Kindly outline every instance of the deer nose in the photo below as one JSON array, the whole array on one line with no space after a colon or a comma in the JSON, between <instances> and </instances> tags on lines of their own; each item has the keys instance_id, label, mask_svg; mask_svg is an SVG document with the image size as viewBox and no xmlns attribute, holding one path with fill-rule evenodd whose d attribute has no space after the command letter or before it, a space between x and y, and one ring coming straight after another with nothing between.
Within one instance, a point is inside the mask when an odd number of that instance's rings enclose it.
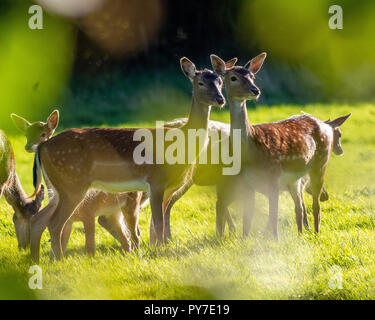
<instances>
[{"instance_id":1,"label":"deer nose","mask_svg":"<svg viewBox=\"0 0 375 320\"><path fill-rule=\"evenodd\" d=\"M223 97L218 96L217 98L216 96L216 102L221 105L222 103L223 105L225 101Z\"/></svg>"},{"instance_id":2,"label":"deer nose","mask_svg":"<svg viewBox=\"0 0 375 320\"><path fill-rule=\"evenodd\" d=\"M260 92L258 88L251 88L251 92L255 95L259 95Z\"/></svg>"}]
</instances>

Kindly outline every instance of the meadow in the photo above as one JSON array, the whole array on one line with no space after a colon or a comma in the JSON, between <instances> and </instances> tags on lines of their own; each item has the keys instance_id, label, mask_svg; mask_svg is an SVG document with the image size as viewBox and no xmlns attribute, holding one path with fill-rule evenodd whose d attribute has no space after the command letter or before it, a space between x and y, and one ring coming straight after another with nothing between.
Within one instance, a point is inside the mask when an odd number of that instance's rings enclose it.
<instances>
[{"instance_id":1,"label":"meadow","mask_svg":"<svg viewBox=\"0 0 375 320\"><path fill-rule=\"evenodd\" d=\"M329 201L322 203L321 232L317 235L312 231L307 231L299 238L294 216L294 209L289 193L280 196L279 224L280 242L274 241L265 230L268 214L268 205L264 196L257 195L257 209L250 238L242 239L241 209L236 203L231 208L237 227L237 234L218 239L215 233L215 206L216 196L213 187L193 187L173 208L171 218L173 240L166 247L158 248L149 247L150 206L145 207L140 215L141 247L139 251L124 255L120 250L120 245L103 229L97 224L96 240L97 250L95 258L87 256L84 251L84 232L81 223L75 223L65 259L57 262L49 262L50 244L48 230L44 233L41 246L41 266L43 270L43 290L30 290L28 286L30 259L28 250L19 251L12 221L12 209L2 198L0 202L0 299L20 298L25 299L374 299L375 292L375 106L370 104L347 105L331 104L312 104L303 106L289 105L259 106L249 110L249 122L256 123L279 120L304 111L325 120L352 112L352 117L342 126L344 155L340 157L332 155L329 165L325 184L330 196ZM24 151L25 137L13 133L10 137L16 156L18 173L26 191L30 194L32 190L32 171L33 155ZM229 122L229 113L227 109L211 113L211 119ZM128 121L117 126L154 126L153 122ZM311 212L311 197L306 193L305 197L311 226L313 220ZM342 278L342 288L332 287L332 279Z\"/></svg>"}]
</instances>

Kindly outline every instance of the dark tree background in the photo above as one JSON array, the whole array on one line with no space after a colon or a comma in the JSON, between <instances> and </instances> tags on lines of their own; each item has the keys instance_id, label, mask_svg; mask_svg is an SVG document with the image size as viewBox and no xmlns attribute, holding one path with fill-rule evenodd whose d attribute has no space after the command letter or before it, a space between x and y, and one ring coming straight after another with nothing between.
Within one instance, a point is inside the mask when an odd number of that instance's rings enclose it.
<instances>
[{"instance_id":1,"label":"dark tree background","mask_svg":"<svg viewBox=\"0 0 375 320\"><path fill-rule=\"evenodd\" d=\"M239 58L239 64L243 64L262 51L268 52L267 60L257 78L257 84L263 89L259 104L299 104L332 102L345 103L374 102L375 87L375 2L368 0L359 1L341 0L97 0L1 0L0 5L0 39L3 47L0 53L0 86L3 90L0 99L2 109L0 124L3 128L9 126L9 113L16 112L34 119L46 116L56 106L64 112L61 126L84 125L119 124L128 121L164 119L186 115L190 101L191 85L181 73L178 60L183 56L190 58L199 68L210 67L209 55L214 52L224 59ZM28 27L29 7L37 3L43 7L43 30L32 30ZM344 13L344 28L340 30L330 29L328 22L332 15L327 11L331 5L340 5Z\"/></svg>"},{"instance_id":2,"label":"dark tree background","mask_svg":"<svg viewBox=\"0 0 375 320\"><path fill-rule=\"evenodd\" d=\"M183 56L187 56L192 59L199 62L206 60L209 54L215 52L219 54L233 54L238 47L236 20L243 0L206 0L202 1L194 0L190 1L176 0L162 0L160 2L163 12L163 17L159 31L147 44L145 49L135 53L113 56L102 50L82 30L78 30L77 53L75 64L75 71L101 71L105 69L114 69L119 66L141 64L145 67L155 67L160 68L173 63ZM139 22L141 24L146 22L148 18L146 14ZM254 42L253 48L250 53L258 52ZM141 7L144 1L135 0ZM88 51L92 53L88 59L86 54Z\"/></svg>"}]
</instances>

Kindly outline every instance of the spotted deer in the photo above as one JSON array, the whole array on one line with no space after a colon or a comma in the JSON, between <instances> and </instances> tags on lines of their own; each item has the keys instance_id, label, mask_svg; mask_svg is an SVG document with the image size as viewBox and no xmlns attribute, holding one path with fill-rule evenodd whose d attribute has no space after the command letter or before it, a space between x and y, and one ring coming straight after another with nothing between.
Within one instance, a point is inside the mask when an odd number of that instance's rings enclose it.
<instances>
[{"instance_id":1,"label":"spotted deer","mask_svg":"<svg viewBox=\"0 0 375 320\"><path fill-rule=\"evenodd\" d=\"M82 222L84 227L86 242L85 247L88 254L94 255L95 251L95 217L99 217L98 220L99 224L112 234L122 245L126 250L129 245L129 230L131 235L131 241L135 248L139 248L140 234L138 226L139 214L140 209L148 199L147 193L139 192L134 192L114 194L93 190L85 198L76 209L71 217L65 225L62 235L62 247L64 253L67 246L72 227L72 223L78 221ZM39 121L31 123L27 120L15 114L10 115L16 127L26 136L27 142L24 149L28 152L36 152L39 145L52 137L58 125L59 119L59 110L54 110L48 118L46 122ZM126 224L123 223L125 218Z\"/></svg>"},{"instance_id":2,"label":"spotted deer","mask_svg":"<svg viewBox=\"0 0 375 320\"><path fill-rule=\"evenodd\" d=\"M301 177L308 174L311 180L315 232L319 232L321 216L320 201L324 179L329 159L332 151L338 154L342 153L340 142L341 133L339 128L351 114L330 121L324 122L308 114L296 115L282 121L253 125L249 123L245 101L257 99L261 92L254 82L255 75L260 69L266 57L266 53L262 53L251 60L244 66L235 66L237 58L232 59L226 63L217 56L211 54L211 60L214 71L223 77L230 110L231 132L235 129L241 129L242 151L242 166L240 192L244 190L247 212L243 217L244 233L248 233L253 213L255 190L268 195L270 213L268 225L272 231L276 239L278 239L278 202L280 187L285 185L288 189L295 203L296 219L299 233L302 233L302 222L306 214L301 188ZM221 202L217 209L217 225L220 235L223 231L225 214L228 206L232 199L231 193L233 190L232 186L223 185L221 190L219 191Z\"/></svg>"},{"instance_id":3,"label":"spotted deer","mask_svg":"<svg viewBox=\"0 0 375 320\"><path fill-rule=\"evenodd\" d=\"M44 188L41 188L37 194L34 200L27 196L21 185L20 181L16 172L16 166L14 153L10 142L4 132L0 130L0 198L4 194L5 199L14 210L13 219L19 248L26 248L30 241L30 231L28 222L31 216L35 215L39 210L42 204L44 197Z\"/></svg>"},{"instance_id":4,"label":"spotted deer","mask_svg":"<svg viewBox=\"0 0 375 320\"><path fill-rule=\"evenodd\" d=\"M221 171L209 169L209 165L198 164L194 172L191 182L197 185L204 186L216 185L219 187L220 184L231 183L233 179L232 177L228 177L222 176ZM209 120L208 132L218 131L222 142L225 139L229 139L230 131L230 124L212 120ZM189 189L188 185L184 190L182 190L178 197L173 197L166 211L165 218L165 232L168 239L172 239L170 223L170 214L171 208L181 195ZM186 124L188 118L179 118L165 123L166 127L178 128ZM303 189L310 194L312 193L309 175L305 175L300 181L301 194ZM232 233L236 231L236 226L228 210L225 217L229 227L229 231ZM319 201L327 201L329 197L327 190L323 187L322 193ZM307 229L309 227L306 213L304 216L304 224ZM153 235L153 229L150 225L151 235ZM211 147L210 142L207 146L209 150ZM218 203L220 204L220 199L218 199ZM247 235L247 229L244 234ZM213 136L210 133L209 136ZM305 213L306 211L304 207Z\"/></svg>"},{"instance_id":5,"label":"spotted deer","mask_svg":"<svg viewBox=\"0 0 375 320\"><path fill-rule=\"evenodd\" d=\"M178 164L156 163L156 154L154 149L151 163L138 164L135 160L133 155L135 150L141 143L136 136L140 129L92 128L84 129L72 129L64 131L42 143L38 146L36 154L36 163L37 191L41 183L41 175L52 186L54 195L49 204L31 219L31 256L33 260L39 260L40 240L42 234L48 223L51 236L51 244L54 257L58 259L63 257L61 242L61 234L66 223L89 189L93 188L111 192L149 191L153 225L154 223L158 245L164 243L164 212L171 198L190 178L194 163ZM220 107L224 106L225 100L221 92L222 88L222 80L218 75L210 70L197 70L194 64L187 58L183 58L179 61L183 72L189 79L193 85L192 104L188 123L180 129L184 134L190 129L203 129L206 133L211 106ZM142 129L150 133L155 143L158 129ZM172 129L165 129L160 132L166 135ZM169 147L166 141L164 148ZM185 134L185 139L189 136ZM197 150L197 155L201 150Z\"/></svg>"}]
</instances>

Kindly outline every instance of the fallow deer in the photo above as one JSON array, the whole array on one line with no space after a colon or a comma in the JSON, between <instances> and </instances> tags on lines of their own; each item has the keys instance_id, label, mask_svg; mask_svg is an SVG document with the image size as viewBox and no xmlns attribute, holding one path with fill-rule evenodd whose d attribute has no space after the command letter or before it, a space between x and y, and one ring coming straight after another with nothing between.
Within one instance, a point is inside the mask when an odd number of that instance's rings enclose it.
<instances>
[{"instance_id":1,"label":"fallow deer","mask_svg":"<svg viewBox=\"0 0 375 320\"><path fill-rule=\"evenodd\" d=\"M214 70L223 77L230 109L231 129L240 129L242 142L242 185L249 189L251 196L246 192L248 214L244 216L244 233L247 233L250 226L254 203L254 191L260 191L268 196L270 215L268 225L271 229L276 239L278 239L278 202L280 186L284 185L288 187L294 201L298 231L302 233L302 223L305 210L301 193L300 178L307 174L310 176L312 189L314 222L315 232L319 232L321 215L320 201L326 169L332 150L341 151L334 143L334 137L339 134L339 127L343 124L350 114L326 123L308 114L296 115L282 121L253 125L249 123L245 101L257 99L260 94L260 90L254 83L255 74L259 71L266 57L266 53L262 53L248 62L244 67L234 65L238 59L235 58L226 63L216 55L211 55L211 60ZM217 211L217 223L219 234L223 232L224 220L227 207L233 198L227 195L233 192L233 188L224 185L220 192L222 201Z\"/></svg>"},{"instance_id":2,"label":"fallow deer","mask_svg":"<svg viewBox=\"0 0 375 320\"><path fill-rule=\"evenodd\" d=\"M134 151L140 143L135 136L139 129L92 128L67 130L51 138L38 146L36 157L37 190L41 183L41 173L44 178L53 188L54 197L47 206L31 219L31 256L33 260L39 260L40 240L47 223L50 231L52 251L57 259L63 257L61 242L61 236L63 228L77 206L90 188L104 190L109 192L148 191L150 198L152 217L156 232L158 245L164 243L164 212L171 198L189 179L194 168L192 163L171 165L163 163L156 163L154 154L151 163L137 164L133 156ZM222 107L226 101L221 93L222 85L222 80L217 74L209 70L198 71L193 63L188 58L181 58L180 63L183 72L190 80L193 86L192 105L188 123L180 130L186 133L190 129L203 129L206 133L211 106ZM158 129L148 129L155 143ZM165 129L160 132L166 135L172 129ZM201 150L197 150L197 155Z\"/></svg>"},{"instance_id":3,"label":"fallow deer","mask_svg":"<svg viewBox=\"0 0 375 320\"><path fill-rule=\"evenodd\" d=\"M3 193L4 196L9 205L11 205L14 211L13 218L19 248L26 248L30 241L30 230L28 222L31 216L35 215L39 210L42 204L44 197L44 188L41 188L34 200L28 197L23 189L17 174L14 154L10 142L4 132L0 130L0 199Z\"/></svg>"},{"instance_id":4,"label":"fallow deer","mask_svg":"<svg viewBox=\"0 0 375 320\"><path fill-rule=\"evenodd\" d=\"M208 169L208 165L197 164L197 165L192 178L191 183L202 186L206 186L215 185L215 183L229 183L233 178L228 176L227 179L221 175L221 171L216 170L214 171ZM225 139L229 139L230 131L230 124L212 120L209 121L208 129L209 133L213 131L218 131L222 141ZM165 222L165 233L167 238L171 240L170 217L170 209L179 198L183 194L189 189L188 185L184 190L182 190L178 197L173 197L166 211L164 220ZM165 127L178 128L186 124L188 118L178 118L165 123ZM307 175L302 178L300 183L301 191L304 190L310 194L312 193L309 175ZM231 232L235 232L236 227L228 209L225 219L228 223L230 233ZM323 187L322 193L319 201L327 201L329 197L327 190ZM304 216L304 224L307 229L308 227L307 213ZM154 237L152 226L150 226L151 236ZM220 180L214 177L211 175L220 175ZM207 147L208 149L212 148L210 147L211 140ZM210 133L209 136L213 136ZM248 208L244 208L245 211ZM305 206L304 211L306 212ZM220 198L218 202L220 203Z\"/></svg>"},{"instance_id":5,"label":"fallow deer","mask_svg":"<svg viewBox=\"0 0 375 320\"><path fill-rule=\"evenodd\" d=\"M72 227L72 223L78 221L83 222L86 241L85 246L87 253L94 256L95 250L95 217L99 216L98 220L99 224L109 231L122 245L125 250L129 247L129 238L128 233L130 230L131 236L131 240L136 249L139 247L140 235L138 226L139 214L140 209L148 199L147 194L142 192L134 192L114 194L94 190L81 202L65 225L62 236L62 247L64 253L67 246ZM54 110L48 118L46 122L39 121L31 123L27 120L15 114L11 114L11 118L18 129L25 134L27 141L24 149L28 152L36 152L39 145L52 137L58 125L59 119L59 110ZM123 218L125 218L126 226L124 223Z\"/></svg>"}]
</instances>

